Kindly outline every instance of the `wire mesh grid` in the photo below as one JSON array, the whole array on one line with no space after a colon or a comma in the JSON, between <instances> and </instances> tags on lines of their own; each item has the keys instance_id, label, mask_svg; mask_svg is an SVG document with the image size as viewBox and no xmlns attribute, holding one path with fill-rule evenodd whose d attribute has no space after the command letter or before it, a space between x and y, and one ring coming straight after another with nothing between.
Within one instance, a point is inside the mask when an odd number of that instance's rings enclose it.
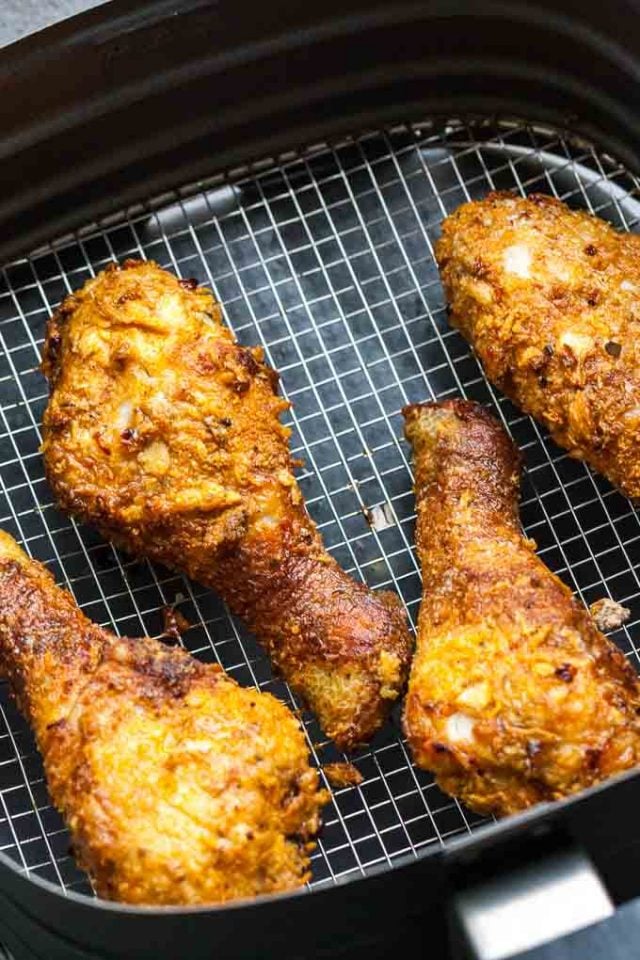
<instances>
[{"instance_id":1,"label":"wire mesh grid","mask_svg":"<svg viewBox=\"0 0 640 960\"><path fill-rule=\"evenodd\" d=\"M632 608L630 621L613 637L634 661L639 654L633 640L640 620L640 524L632 505L582 465L568 459L532 421L494 393L461 337L449 328L432 251L442 218L460 203L495 189L548 192L630 229L639 221L638 182L616 162L570 135L520 122L453 120L398 127L323 146L238 174L195 185L86 230L5 268L0 293L0 523L70 588L88 616L124 635L161 634L163 605L176 603L192 625L182 642L198 658L219 661L240 684L257 686L295 704L285 684L273 678L267 660L249 634L212 593L164 569L133 560L57 511L43 476L39 426L48 395L38 366L46 319L63 297L114 259L142 256L212 287L241 343L264 345L268 359L281 372L283 393L291 401L292 451L306 463L298 478L310 512L332 553L344 567L373 586L397 590L414 625L422 586L413 549L414 506L409 451L402 438L401 408L405 403L462 394L495 408L524 453L527 468L522 501L522 522L549 566L563 577L587 604L608 595ZM473 830L481 820L441 793L430 777L412 766L395 715L369 748L350 758L364 778L360 786L335 790L313 860L313 886L353 876ZM63 890L92 891L70 856L68 835L49 801L34 740L2 687L0 694L0 848L24 870L57 883ZM310 716L303 717L316 762L340 759Z\"/></svg>"}]
</instances>

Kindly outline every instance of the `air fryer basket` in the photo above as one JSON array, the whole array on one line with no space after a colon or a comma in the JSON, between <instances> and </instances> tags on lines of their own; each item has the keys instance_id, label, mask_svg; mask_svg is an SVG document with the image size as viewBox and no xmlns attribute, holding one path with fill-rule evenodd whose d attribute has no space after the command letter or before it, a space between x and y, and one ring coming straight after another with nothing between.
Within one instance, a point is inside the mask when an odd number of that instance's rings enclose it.
<instances>
[{"instance_id":1,"label":"air fryer basket","mask_svg":"<svg viewBox=\"0 0 640 960\"><path fill-rule=\"evenodd\" d=\"M312 108L296 129L273 123L273 142L286 153L246 154L240 167L232 120L220 141L221 168L214 141L207 146L209 178L187 179L204 161L192 140L170 182L169 141L122 165L122 204L116 172L87 163L87 129L103 130L92 150L124 157L128 132L117 127L139 101L119 93L111 111L95 107L98 89L81 92L60 67L74 62L81 72L99 47L102 66L121 62L133 35L142 40L152 116L153 86L173 72L181 83L177 62L154 80L160 49L169 57L174 20L164 4L116 4L22 45L25 76L16 75L17 54L7 54L8 81L36 102L31 84L47 75L60 77L68 111L45 127L14 115L4 169L9 184L41 156L40 178L0 202L0 225L6 262L0 294L0 527L8 530L70 588L89 617L125 635L161 634L163 606L176 603L192 625L182 641L198 658L220 662L238 682L270 691L298 707L250 635L211 592L147 562L136 562L57 510L43 475L39 425L48 394L38 366L46 318L64 296L114 259L142 256L212 287L241 343L263 345L291 403L292 451L305 462L299 476L306 502L331 551L345 568L372 586L397 590L415 626L421 586L413 545L414 508L409 451L402 438L401 406L409 402L463 395L493 406L526 456L521 519L544 559L588 604L607 595L631 608L631 618L613 637L637 666L636 632L640 616L640 521L633 506L602 479L555 447L541 429L491 388L461 337L449 328L432 251L442 218L462 203L496 189L547 192L632 230L640 219L640 199L633 131L622 123L594 127L595 109L585 118L557 115L552 96L543 95L517 118L497 88L472 110L435 111L427 89L424 106L371 87L370 106L333 119ZM413 767L400 731L398 711L370 747L349 758L364 777L361 786L335 790L313 858L312 891L223 909L150 911L100 904L70 855L68 834L50 805L34 740L2 687L0 694L0 934L19 958L248 956L256 951L276 955L378 955L420 936L435 956L448 955L444 905L455 902L460 888L523 858L579 843L586 849L618 903L637 895L634 814L640 787L635 774L571 800L492 827L440 792L429 776ZM460 76L468 76L473 50L456 51L467 3L446 27L435 17ZM342 758L305 713L310 748L318 765ZM369 29L365 4L353 2L350 48ZM53 143L64 123L78 140L56 159ZM217 19L213 5L192 3L182 15ZM520 34L505 29L495 48L508 48ZM311 127L328 135L311 144L306 134ZM408 15L403 34L407 47L414 41ZM177 137L178 117L169 115L166 126ZM187 32L178 28L183 65ZM364 116L380 121L363 129Z\"/></svg>"}]
</instances>

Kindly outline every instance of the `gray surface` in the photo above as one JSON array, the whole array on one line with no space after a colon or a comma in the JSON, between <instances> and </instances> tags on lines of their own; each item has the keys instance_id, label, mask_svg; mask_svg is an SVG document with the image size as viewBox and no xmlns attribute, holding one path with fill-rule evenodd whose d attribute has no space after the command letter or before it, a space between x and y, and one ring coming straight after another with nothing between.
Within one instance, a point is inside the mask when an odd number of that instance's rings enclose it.
<instances>
[{"instance_id":1,"label":"gray surface","mask_svg":"<svg viewBox=\"0 0 640 960\"><path fill-rule=\"evenodd\" d=\"M41 29L50 24L64 19L84 10L89 9L107 0L0 0L0 46L6 45L26 35Z\"/></svg>"}]
</instances>

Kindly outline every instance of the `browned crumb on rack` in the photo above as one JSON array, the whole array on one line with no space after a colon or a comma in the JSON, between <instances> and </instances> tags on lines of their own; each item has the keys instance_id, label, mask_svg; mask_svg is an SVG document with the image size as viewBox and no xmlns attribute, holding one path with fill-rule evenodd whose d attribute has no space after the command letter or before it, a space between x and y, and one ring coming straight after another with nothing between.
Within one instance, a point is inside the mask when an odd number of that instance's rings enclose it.
<instances>
[{"instance_id":1,"label":"browned crumb on rack","mask_svg":"<svg viewBox=\"0 0 640 960\"><path fill-rule=\"evenodd\" d=\"M162 608L163 628L163 636L178 640L192 626L188 619L173 605L167 605Z\"/></svg>"},{"instance_id":2,"label":"browned crumb on rack","mask_svg":"<svg viewBox=\"0 0 640 960\"><path fill-rule=\"evenodd\" d=\"M373 592L348 576L328 553L303 504L288 445L290 431L278 419L288 406L277 392L278 374L264 362L262 349L241 347L222 321L222 313L211 292L193 283L181 284L175 276L151 262L127 261L120 267L113 265L66 299L49 324L42 367L52 386L44 421L44 454L47 476L62 508L92 523L122 548L188 574L218 592L263 642L275 667L318 716L323 731L345 750L370 740L403 690L413 643L398 596L386 591Z\"/></svg>"},{"instance_id":3,"label":"browned crumb on rack","mask_svg":"<svg viewBox=\"0 0 640 960\"><path fill-rule=\"evenodd\" d=\"M599 631L589 613L534 552L521 530L518 514L520 462L518 451L499 423L477 404L460 400L407 407L405 411L407 437L413 446L417 503L417 548L425 588L419 614L417 646L404 713L404 728L417 764L433 772L440 787L480 813L509 814L539 802L562 798L640 763L640 690L637 675L620 650Z\"/></svg>"},{"instance_id":4,"label":"browned crumb on rack","mask_svg":"<svg viewBox=\"0 0 640 960\"><path fill-rule=\"evenodd\" d=\"M582 211L574 211L553 197L536 194L523 198L507 193L492 193L482 200L464 204L444 221L436 255L450 310L449 318L475 349L489 379L525 411L538 419L572 456L586 461L631 498L640 497L640 235L617 231L605 221Z\"/></svg>"},{"instance_id":5,"label":"browned crumb on rack","mask_svg":"<svg viewBox=\"0 0 640 960\"><path fill-rule=\"evenodd\" d=\"M309 878L311 841L319 827L319 813L329 794L319 788L318 772L310 766L303 730L284 705L268 694L240 687L217 666L199 662L184 651L149 639L121 639L87 621L72 599L41 565L29 559L7 533L0 532L0 674L9 681L21 710L33 728L43 759L50 794L69 827L78 863L90 874L100 897L136 904L207 904L297 888Z\"/></svg>"},{"instance_id":6,"label":"browned crumb on rack","mask_svg":"<svg viewBox=\"0 0 640 960\"><path fill-rule=\"evenodd\" d=\"M604 632L610 632L619 629L629 618L631 613L630 609L611 599L606 597L592 603L589 608L591 614L598 628Z\"/></svg>"},{"instance_id":7,"label":"browned crumb on rack","mask_svg":"<svg viewBox=\"0 0 640 960\"><path fill-rule=\"evenodd\" d=\"M364 779L363 775L353 764L344 762L326 763L322 768L331 786L337 789L360 785Z\"/></svg>"}]
</instances>

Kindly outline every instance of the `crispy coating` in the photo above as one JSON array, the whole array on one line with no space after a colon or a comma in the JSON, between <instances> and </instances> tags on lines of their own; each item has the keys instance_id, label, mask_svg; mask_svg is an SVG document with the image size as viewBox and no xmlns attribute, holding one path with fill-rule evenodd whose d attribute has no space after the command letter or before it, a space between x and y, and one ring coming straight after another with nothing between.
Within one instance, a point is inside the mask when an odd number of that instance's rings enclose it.
<instances>
[{"instance_id":1,"label":"crispy coating","mask_svg":"<svg viewBox=\"0 0 640 960\"><path fill-rule=\"evenodd\" d=\"M240 688L217 666L202 664L178 648L167 648L157 641L120 639L86 620L69 594L57 587L45 568L28 558L7 533L0 532L0 673L9 680L21 710L32 725L43 757L50 794L69 826L77 859L92 878L101 897L137 904L190 904L211 903L295 888L309 878L310 840L319 827L319 809L328 796L318 789L318 773L310 767L303 733L291 713L271 695Z\"/></svg>"},{"instance_id":2,"label":"crispy coating","mask_svg":"<svg viewBox=\"0 0 640 960\"><path fill-rule=\"evenodd\" d=\"M398 598L391 593L373 593L347 576L327 552L303 505L288 447L289 430L278 421L287 403L277 395L277 373L264 364L262 350L240 347L222 322L221 311L210 292L191 281L181 281L152 262L128 261L121 267L113 265L65 301L49 323L43 366L52 387L44 422L44 456L48 478L62 507L97 526L121 547L179 570L215 589L262 640L276 667L316 713L324 731L346 750L369 740L404 687L412 642Z\"/></svg>"},{"instance_id":3,"label":"crispy coating","mask_svg":"<svg viewBox=\"0 0 640 960\"><path fill-rule=\"evenodd\" d=\"M490 380L502 389L517 405L540 421L572 456L586 461L631 498L640 495L640 236L618 232L602 220L583 212L570 211L563 203L548 196L532 195L525 199L500 192L478 202L466 203L445 220L436 254L451 311L450 320L472 344Z\"/></svg>"},{"instance_id":4,"label":"crispy coating","mask_svg":"<svg viewBox=\"0 0 640 960\"><path fill-rule=\"evenodd\" d=\"M477 404L459 400L406 408L406 434L413 447L417 498L417 548L425 587L419 616L417 650L412 667L403 723L416 763L434 773L440 786L480 813L509 814L541 801L559 799L637 764L640 759L640 692L636 675L621 652L599 632L587 611L534 553L534 544L522 535L518 517L519 455L501 426Z\"/></svg>"}]
</instances>

